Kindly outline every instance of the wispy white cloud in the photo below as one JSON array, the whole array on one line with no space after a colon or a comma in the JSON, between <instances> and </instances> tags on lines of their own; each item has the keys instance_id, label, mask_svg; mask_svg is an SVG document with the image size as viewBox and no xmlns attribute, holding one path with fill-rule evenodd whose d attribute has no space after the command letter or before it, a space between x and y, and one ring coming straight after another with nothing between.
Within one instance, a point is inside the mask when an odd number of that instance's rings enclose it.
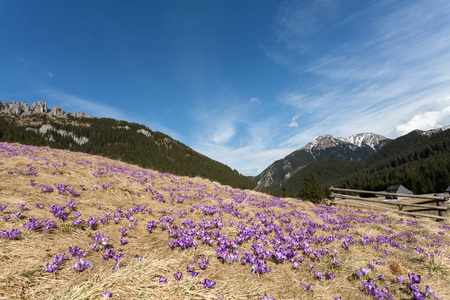
<instances>
[{"instance_id":1,"label":"wispy white cloud","mask_svg":"<svg viewBox=\"0 0 450 300\"><path fill-rule=\"evenodd\" d=\"M93 100L84 98L64 92L54 89L42 89L38 92L42 94L47 98L51 100L54 103L58 103L58 107L59 105L69 112L77 112L81 111L86 113L95 117L107 117L116 119L121 120L132 120L130 118L117 109Z\"/></svg>"},{"instance_id":2,"label":"wispy white cloud","mask_svg":"<svg viewBox=\"0 0 450 300\"><path fill-rule=\"evenodd\" d=\"M265 115L267 109L271 112L272 108L261 105L256 106L249 101L241 102L238 97L234 96L230 93L218 95L214 102L223 104L212 106L207 103L199 103L191 112L197 123L196 129L192 132L190 144L192 148L209 157L219 161L233 168L246 175L257 175L281 155L285 156L291 152L293 148L271 150L269 145L273 145L282 139L281 132L287 128L286 121L282 116L275 114Z\"/></svg>"},{"instance_id":3,"label":"wispy white cloud","mask_svg":"<svg viewBox=\"0 0 450 300\"><path fill-rule=\"evenodd\" d=\"M36 62L26 59L22 57L16 57L16 61L17 60L24 64L25 67L30 68L38 68L39 66L40 65Z\"/></svg>"},{"instance_id":4,"label":"wispy white cloud","mask_svg":"<svg viewBox=\"0 0 450 300\"><path fill-rule=\"evenodd\" d=\"M448 97L440 101L433 102L423 106L419 107L416 111L406 118L403 122L396 126L395 131L397 135L403 135L408 133L416 129L424 130L428 130L441 127L446 126L450 124L450 98Z\"/></svg>"},{"instance_id":5,"label":"wispy white cloud","mask_svg":"<svg viewBox=\"0 0 450 300\"><path fill-rule=\"evenodd\" d=\"M316 33L322 29L320 22L326 21L313 19L299 31L294 25L286 26L286 19L296 25L302 22L298 10L280 9L279 26L285 30L279 38L284 44L284 49L271 49L274 60L288 66L302 78L309 78L308 82L304 80L280 93L279 100L282 104L297 110L302 120L302 132L288 137L282 144L290 147L296 143L307 142L304 137L328 133L345 136L364 131L370 131L394 137L412 130L414 126L425 127L445 125L447 113L445 106L438 112L433 108L421 113L416 109L437 100L447 103L450 91L450 20L446 17L450 12L450 3L443 1L437 2L408 2L408 5L396 6L392 3L370 6L361 15L355 14L352 18L367 18L364 34L355 39L346 39L339 43L336 48L325 52L309 53L310 62L302 60L305 50L300 41L295 44L288 41L292 38L310 42L312 38L304 31ZM328 7L313 5L302 9L313 16L318 15L317 10L321 8L325 18L329 13ZM297 2L289 1L289 5L302 5ZM346 17L342 22L353 22Z\"/></svg>"},{"instance_id":6,"label":"wispy white cloud","mask_svg":"<svg viewBox=\"0 0 450 300\"><path fill-rule=\"evenodd\" d=\"M298 125L298 122L296 121L299 117L299 114L295 114L297 115L293 116L292 121L289 125L288 123L288 127L296 127L297 129Z\"/></svg>"},{"instance_id":7,"label":"wispy white cloud","mask_svg":"<svg viewBox=\"0 0 450 300\"><path fill-rule=\"evenodd\" d=\"M48 72L47 74L50 78L54 77L54 74L52 72Z\"/></svg>"},{"instance_id":8,"label":"wispy white cloud","mask_svg":"<svg viewBox=\"0 0 450 300\"><path fill-rule=\"evenodd\" d=\"M258 98L254 97L250 99L250 103L261 103L261 102Z\"/></svg>"}]
</instances>

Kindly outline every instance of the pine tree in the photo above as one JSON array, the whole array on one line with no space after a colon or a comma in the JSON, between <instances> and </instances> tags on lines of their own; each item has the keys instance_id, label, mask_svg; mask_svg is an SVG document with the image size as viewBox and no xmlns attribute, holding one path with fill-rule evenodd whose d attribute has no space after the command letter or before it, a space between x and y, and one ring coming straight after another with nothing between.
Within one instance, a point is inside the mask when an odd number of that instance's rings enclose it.
<instances>
[{"instance_id":1,"label":"pine tree","mask_svg":"<svg viewBox=\"0 0 450 300\"><path fill-rule=\"evenodd\" d=\"M309 176L305 174L303 186L300 192L300 195L302 199L311 201L315 203L321 203L323 198L324 198L324 194L322 189L316 177L313 173L312 174L311 172Z\"/></svg>"}]
</instances>

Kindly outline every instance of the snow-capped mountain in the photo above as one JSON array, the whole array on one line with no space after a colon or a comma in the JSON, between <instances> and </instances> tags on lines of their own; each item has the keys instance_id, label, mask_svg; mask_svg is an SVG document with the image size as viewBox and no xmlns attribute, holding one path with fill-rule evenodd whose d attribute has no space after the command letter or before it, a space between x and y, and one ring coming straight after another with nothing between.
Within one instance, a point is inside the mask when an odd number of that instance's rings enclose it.
<instances>
[{"instance_id":1,"label":"snow-capped mountain","mask_svg":"<svg viewBox=\"0 0 450 300\"><path fill-rule=\"evenodd\" d=\"M387 139L384 136L372 133L358 133L360 134L355 134L347 138L336 138L343 141L348 142L355 145L359 147L363 147L365 145L370 147L374 150L377 151L383 146L384 146Z\"/></svg>"},{"instance_id":2,"label":"snow-capped mountain","mask_svg":"<svg viewBox=\"0 0 450 300\"><path fill-rule=\"evenodd\" d=\"M376 134L372 133L358 133L360 134L355 134L347 138L338 137L334 137L329 134L325 134L317 137L312 141L305 146L298 150L306 150L311 153L315 151L323 150L328 148L340 146L346 146L355 149L365 147L369 147L375 151L377 151L386 144L387 138L381 135Z\"/></svg>"},{"instance_id":3,"label":"snow-capped mountain","mask_svg":"<svg viewBox=\"0 0 450 300\"><path fill-rule=\"evenodd\" d=\"M450 129L450 125L447 126L435 129L433 129L426 131L417 130L417 132L418 132L423 135L430 136L436 133L448 130Z\"/></svg>"},{"instance_id":4,"label":"snow-capped mountain","mask_svg":"<svg viewBox=\"0 0 450 300\"><path fill-rule=\"evenodd\" d=\"M295 151L284 158L275 162L260 174L253 179L258 183L266 186L281 187L282 183L295 173L310 163L317 161L329 159L335 159L359 161L366 159L378 151L382 147L391 141L383 136L372 133L358 133L347 138L335 137L329 134L325 134L317 137L312 141L303 147Z\"/></svg>"}]
</instances>

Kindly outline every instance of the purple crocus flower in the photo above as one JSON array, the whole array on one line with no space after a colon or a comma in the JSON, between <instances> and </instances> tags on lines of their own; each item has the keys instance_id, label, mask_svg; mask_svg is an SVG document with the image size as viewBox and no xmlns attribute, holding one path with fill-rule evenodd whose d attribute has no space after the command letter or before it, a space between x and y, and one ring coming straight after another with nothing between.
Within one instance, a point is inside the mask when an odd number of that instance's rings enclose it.
<instances>
[{"instance_id":1,"label":"purple crocus flower","mask_svg":"<svg viewBox=\"0 0 450 300\"><path fill-rule=\"evenodd\" d=\"M203 283L200 284L205 288L208 288L209 289L213 287L213 286L217 283L212 280L207 278L206 278Z\"/></svg>"},{"instance_id":2,"label":"purple crocus flower","mask_svg":"<svg viewBox=\"0 0 450 300\"><path fill-rule=\"evenodd\" d=\"M408 276L411 282L411 284L419 284L421 281L421 277L420 275L416 275L413 273L409 274L408 275Z\"/></svg>"},{"instance_id":3,"label":"purple crocus flower","mask_svg":"<svg viewBox=\"0 0 450 300\"><path fill-rule=\"evenodd\" d=\"M182 272L178 272L174 274L174 276L176 280L180 280L182 276Z\"/></svg>"},{"instance_id":4,"label":"purple crocus flower","mask_svg":"<svg viewBox=\"0 0 450 300\"><path fill-rule=\"evenodd\" d=\"M429 297L427 296L432 295L435 299L439 299L436 295L436 291L429 286L427 284L426 289L426 296Z\"/></svg>"},{"instance_id":5,"label":"purple crocus flower","mask_svg":"<svg viewBox=\"0 0 450 300\"><path fill-rule=\"evenodd\" d=\"M264 297L261 297L260 300L275 300L275 298L271 297L270 299L266 294L265 292Z\"/></svg>"},{"instance_id":6,"label":"purple crocus flower","mask_svg":"<svg viewBox=\"0 0 450 300\"><path fill-rule=\"evenodd\" d=\"M123 236L126 234L124 233L128 230L124 227L122 227L122 228L118 230L122 235Z\"/></svg>"},{"instance_id":7,"label":"purple crocus flower","mask_svg":"<svg viewBox=\"0 0 450 300\"><path fill-rule=\"evenodd\" d=\"M199 265L200 269L205 270L207 268L208 264L207 262L205 263L199 263Z\"/></svg>"},{"instance_id":8,"label":"purple crocus flower","mask_svg":"<svg viewBox=\"0 0 450 300\"><path fill-rule=\"evenodd\" d=\"M330 279L330 280L335 278L335 277L332 271L328 270L326 273L327 278Z\"/></svg>"},{"instance_id":9,"label":"purple crocus flower","mask_svg":"<svg viewBox=\"0 0 450 300\"><path fill-rule=\"evenodd\" d=\"M197 277L199 273L194 270L191 271L191 276L193 277Z\"/></svg>"},{"instance_id":10,"label":"purple crocus flower","mask_svg":"<svg viewBox=\"0 0 450 300\"><path fill-rule=\"evenodd\" d=\"M370 268L361 268L361 273L362 271L365 277L369 272L370 270Z\"/></svg>"},{"instance_id":11,"label":"purple crocus flower","mask_svg":"<svg viewBox=\"0 0 450 300\"><path fill-rule=\"evenodd\" d=\"M12 217L9 215L4 216L3 218L5 221L6 222Z\"/></svg>"},{"instance_id":12,"label":"purple crocus flower","mask_svg":"<svg viewBox=\"0 0 450 300\"><path fill-rule=\"evenodd\" d=\"M122 236L120 240L121 245L128 243L128 240L126 239Z\"/></svg>"},{"instance_id":13,"label":"purple crocus flower","mask_svg":"<svg viewBox=\"0 0 450 300\"><path fill-rule=\"evenodd\" d=\"M397 276L396 278L397 280L400 284L401 285L402 285L405 279L403 276Z\"/></svg>"},{"instance_id":14,"label":"purple crocus flower","mask_svg":"<svg viewBox=\"0 0 450 300\"><path fill-rule=\"evenodd\" d=\"M73 221L74 224L79 227L80 224L82 223L83 219L77 219Z\"/></svg>"},{"instance_id":15,"label":"purple crocus flower","mask_svg":"<svg viewBox=\"0 0 450 300\"><path fill-rule=\"evenodd\" d=\"M427 296L421 293L419 289L413 291L413 299L416 300L423 300L427 299Z\"/></svg>"},{"instance_id":16,"label":"purple crocus flower","mask_svg":"<svg viewBox=\"0 0 450 300\"><path fill-rule=\"evenodd\" d=\"M51 273L55 272L55 271L59 266L56 264L55 263L51 264L48 261L46 265L46 270L43 272L47 272Z\"/></svg>"},{"instance_id":17,"label":"purple crocus flower","mask_svg":"<svg viewBox=\"0 0 450 300\"><path fill-rule=\"evenodd\" d=\"M167 283L167 278L163 276L160 276L159 279L159 283Z\"/></svg>"},{"instance_id":18,"label":"purple crocus flower","mask_svg":"<svg viewBox=\"0 0 450 300\"><path fill-rule=\"evenodd\" d=\"M318 271L314 272L314 273L317 279L321 281L323 279L321 271Z\"/></svg>"},{"instance_id":19,"label":"purple crocus flower","mask_svg":"<svg viewBox=\"0 0 450 300\"><path fill-rule=\"evenodd\" d=\"M365 275L364 274L360 269L356 269L355 273L357 277L361 277Z\"/></svg>"},{"instance_id":20,"label":"purple crocus flower","mask_svg":"<svg viewBox=\"0 0 450 300\"><path fill-rule=\"evenodd\" d=\"M309 282L308 284L300 283L301 285L305 287L305 291L309 291L313 292L312 287L313 289L313 284L312 286Z\"/></svg>"},{"instance_id":21,"label":"purple crocus flower","mask_svg":"<svg viewBox=\"0 0 450 300\"><path fill-rule=\"evenodd\" d=\"M56 222L52 220L46 220L45 223L46 225L44 226L44 230L47 232L55 226L56 226Z\"/></svg>"},{"instance_id":22,"label":"purple crocus flower","mask_svg":"<svg viewBox=\"0 0 450 300\"><path fill-rule=\"evenodd\" d=\"M103 294L103 298L109 298L113 295L112 294L111 292L108 292L107 288L106 288Z\"/></svg>"},{"instance_id":23,"label":"purple crocus flower","mask_svg":"<svg viewBox=\"0 0 450 300\"><path fill-rule=\"evenodd\" d=\"M81 272L86 271L84 270L95 268L91 265L91 261L89 260L84 260L83 258L79 257L78 262L77 261L74 265L72 262L71 267L76 273L76 271Z\"/></svg>"}]
</instances>

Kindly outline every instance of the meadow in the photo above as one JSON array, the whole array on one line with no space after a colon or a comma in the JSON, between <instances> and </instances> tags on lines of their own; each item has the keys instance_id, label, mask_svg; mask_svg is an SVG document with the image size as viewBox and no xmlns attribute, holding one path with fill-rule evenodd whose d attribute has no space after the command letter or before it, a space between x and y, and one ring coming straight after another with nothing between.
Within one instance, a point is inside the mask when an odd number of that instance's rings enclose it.
<instances>
[{"instance_id":1,"label":"meadow","mask_svg":"<svg viewBox=\"0 0 450 300\"><path fill-rule=\"evenodd\" d=\"M89 154L0 142L0 299L323 299L450 299L450 237L450 223L423 218L410 218L390 212L321 205L290 198L279 198L249 190L239 190L204 179L170 175Z\"/></svg>"}]
</instances>

